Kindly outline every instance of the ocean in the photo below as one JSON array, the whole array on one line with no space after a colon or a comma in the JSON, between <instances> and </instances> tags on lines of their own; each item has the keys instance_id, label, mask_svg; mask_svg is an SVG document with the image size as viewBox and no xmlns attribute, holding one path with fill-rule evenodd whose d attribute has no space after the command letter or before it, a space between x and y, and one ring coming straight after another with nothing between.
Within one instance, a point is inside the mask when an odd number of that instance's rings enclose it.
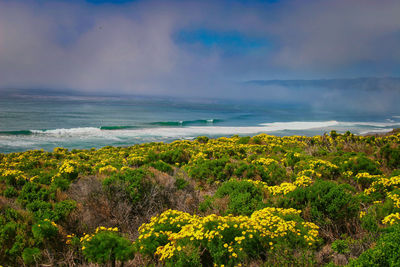
<instances>
[{"instance_id":1,"label":"ocean","mask_svg":"<svg viewBox=\"0 0 400 267\"><path fill-rule=\"evenodd\" d=\"M386 132L400 126L400 117L394 114L376 115L358 113L354 114L348 112L315 110L306 106L288 104L229 102L212 100L196 101L168 98L130 97L108 97L52 95L33 95L15 94L17 95L0 96L0 153L9 153L37 149L52 150L56 147L64 147L70 149L82 149L99 148L105 146L126 146L146 142L168 142L184 139L190 140L202 135L214 137L238 135L243 136L265 133L278 136L291 135L312 135L328 133L332 130L340 132L350 131L356 134L364 134L370 132Z\"/></svg>"}]
</instances>

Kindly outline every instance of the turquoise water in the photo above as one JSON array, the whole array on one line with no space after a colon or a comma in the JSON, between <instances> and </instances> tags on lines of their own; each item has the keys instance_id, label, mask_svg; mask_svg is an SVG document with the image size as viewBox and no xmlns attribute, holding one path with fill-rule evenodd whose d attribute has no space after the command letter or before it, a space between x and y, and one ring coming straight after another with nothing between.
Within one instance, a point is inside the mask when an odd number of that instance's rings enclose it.
<instances>
[{"instance_id":1,"label":"turquoise water","mask_svg":"<svg viewBox=\"0 0 400 267\"><path fill-rule=\"evenodd\" d=\"M303 106L260 103L255 104L236 102L206 101L200 102L158 98L120 97L103 97L19 95L15 96L0 97L0 152L5 153L37 149L51 150L55 147L62 146L70 149L77 148L97 148L109 145L116 146L124 146L146 142L161 141L168 142L179 139L192 139L200 135L204 135L212 137L237 135L253 135L263 132L278 135L309 135L322 134L331 130L342 132L349 130L357 134L362 134L368 132L384 132L400 126L400 117L393 114L375 116L359 114L348 114L335 111L317 111Z\"/></svg>"}]
</instances>

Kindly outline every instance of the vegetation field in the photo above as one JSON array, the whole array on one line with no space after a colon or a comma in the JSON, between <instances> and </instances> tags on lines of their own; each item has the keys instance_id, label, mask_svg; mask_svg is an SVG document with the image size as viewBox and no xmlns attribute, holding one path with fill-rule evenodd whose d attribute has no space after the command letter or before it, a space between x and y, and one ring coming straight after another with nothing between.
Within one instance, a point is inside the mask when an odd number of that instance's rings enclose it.
<instances>
[{"instance_id":1,"label":"vegetation field","mask_svg":"<svg viewBox=\"0 0 400 267\"><path fill-rule=\"evenodd\" d=\"M0 265L5 266L158 266L333 266L341 265L358 266L400 266L400 135L397 131L381 136L357 136L350 133L340 134L333 132L321 136L307 137L299 136L279 137L262 134L251 137L210 138L200 137L192 141L176 141L172 143L150 143L126 147L109 147L87 150L70 150L57 148L52 152L33 150L20 153L0 154Z\"/></svg>"}]
</instances>

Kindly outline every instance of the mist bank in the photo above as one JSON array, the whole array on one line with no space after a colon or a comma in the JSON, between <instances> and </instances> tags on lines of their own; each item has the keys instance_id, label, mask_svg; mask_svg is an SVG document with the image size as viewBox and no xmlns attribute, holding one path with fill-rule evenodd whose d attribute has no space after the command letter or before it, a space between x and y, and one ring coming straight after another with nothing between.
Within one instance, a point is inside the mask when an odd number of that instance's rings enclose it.
<instances>
[{"instance_id":1,"label":"mist bank","mask_svg":"<svg viewBox=\"0 0 400 267\"><path fill-rule=\"evenodd\" d=\"M158 101L163 104L184 103L235 105L267 106L271 108L287 109L288 112L292 111L299 112L300 110L316 112L337 112L345 114L350 112L358 114L381 115L396 116L400 115L400 107L397 102L400 98L400 77L364 77L363 78L343 79L286 80L253 80L236 83L223 84L222 89L218 86L212 87L190 94L177 93L172 91L168 94L156 94L152 91L139 94L132 92L121 93L117 90L105 92L88 92L77 89L32 89L28 88L8 89L0 89L0 98L42 98L68 100L100 100L108 101L124 99L128 101Z\"/></svg>"}]
</instances>

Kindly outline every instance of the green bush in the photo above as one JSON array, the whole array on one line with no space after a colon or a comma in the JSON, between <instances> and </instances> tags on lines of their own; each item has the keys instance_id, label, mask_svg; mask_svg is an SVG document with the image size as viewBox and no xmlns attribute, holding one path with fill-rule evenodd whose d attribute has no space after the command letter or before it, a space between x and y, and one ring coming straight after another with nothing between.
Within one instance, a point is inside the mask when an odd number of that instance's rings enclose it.
<instances>
[{"instance_id":1,"label":"green bush","mask_svg":"<svg viewBox=\"0 0 400 267\"><path fill-rule=\"evenodd\" d=\"M18 191L12 186L6 186L8 187L4 190L3 195L8 198L12 198L18 196Z\"/></svg>"},{"instance_id":2,"label":"green bush","mask_svg":"<svg viewBox=\"0 0 400 267\"><path fill-rule=\"evenodd\" d=\"M239 144L248 144L251 138L250 136L246 136L244 137L240 137L238 141L236 142Z\"/></svg>"},{"instance_id":3,"label":"green bush","mask_svg":"<svg viewBox=\"0 0 400 267\"><path fill-rule=\"evenodd\" d=\"M222 211L223 214L244 215L250 215L256 210L263 208L265 206L263 202L263 193L261 189L250 182L244 181L231 180L223 183L218 189L214 195L214 199L221 199L228 196L229 201L225 211Z\"/></svg>"},{"instance_id":4,"label":"green bush","mask_svg":"<svg viewBox=\"0 0 400 267\"><path fill-rule=\"evenodd\" d=\"M50 240L55 238L58 234L58 229L55 223L47 219L44 219L44 220L37 223L32 226L32 230L33 236L37 242L41 243L42 242L46 240Z\"/></svg>"},{"instance_id":5,"label":"green bush","mask_svg":"<svg viewBox=\"0 0 400 267\"><path fill-rule=\"evenodd\" d=\"M58 202L54 204L54 216L53 220L56 221L63 220L75 209L77 205L75 201L71 200L63 200L65 201Z\"/></svg>"},{"instance_id":6,"label":"green bush","mask_svg":"<svg viewBox=\"0 0 400 267\"><path fill-rule=\"evenodd\" d=\"M200 143L207 143L209 141L209 137L205 136L199 136L196 138L196 142L197 141Z\"/></svg>"},{"instance_id":7,"label":"green bush","mask_svg":"<svg viewBox=\"0 0 400 267\"><path fill-rule=\"evenodd\" d=\"M110 262L115 266L115 262L118 261L124 262L134 257L134 247L131 241L126 238L122 236L117 232L109 231L100 231L87 238L82 241L82 251L84 256L89 262L93 262L103 264Z\"/></svg>"},{"instance_id":8,"label":"green bush","mask_svg":"<svg viewBox=\"0 0 400 267\"><path fill-rule=\"evenodd\" d=\"M278 201L278 205L287 208L303 209L303 216L310 216L312 220L321 226L335 224L339 228L344 226L346 221L348 221L358 216L359 206L358 198L352 195L352 188L346 184L340 184L340 185L330 181L323 181L319 180L309 187L299 187ZM304 211L310 211L310 214L304 214Z\"/></svg>"},{"instance_id":9,"label":"green bush","mask_svg":"<svg viewBox=\"0 0 400 267\"><path fill-rule=\"evenodd\" d=\"M217 181L224 181L228 179L232 175L233 171L229 164L230 160L227 158L220 158L222 159L206 160L201 160L197 161L195 165L188 166L188 175L193 178L200 181L205 181L211 183Z\"/></svg>"},{"instance_id":10,"label":"green bush","mask_svg":"<svg viewBox=\"0 0 400 267\"><path fill-rule=\"evenodd\" d=\"M235 169L234 174L236 176L239 178L253 179L254 178L258 175L259 175L257 167L253 164L248 164L244 162L243 162ZM263 170L262 168L259 169Z\"/></svg>"},{"instance_id":11,"label":"green bush","mask_svg":"<svg viewBox=\"0 0 400 267\"><path fill-rule=\"evenodd\" d=\"M391 168L399 168L400 164L400 149L397 145L397 147L394 147L389 144L387 144L380 149L380 153L382 157L386 162L387 166Z\"/></svg>"},{"instance_id":12,"label":"green bush","mask_svg":"<svg viewBox=\"0 0 400 267\"><path fill-rule=\"evenodd\" d=\"M24 206L25 206L29 203L31 203L36 200L49 201L50 191L45 188L41 187L39 184L32 182L28 183L27 183L23 186L21 191L18 197L18 201Z\"/></svg>"},{"instance_id":13,"label":"green bush","mask_svg":"<svg viewBox=\"0 0 400 267\"><path fill-rule=\"evenodd\" d=\"M129 197L133 204L140 200L144 196L147 183L148 183L145 178L148 174L148 171L142 168L135 169L128 169L123 172L119 172L112 175L108 177L103 180L103 187L108 195L109 199L114 199L116 195L121 193L125 194Z\"/></svg>"},{"instance_id":14,"label":"green bush","mask_svg":"<svg viewBox=\"0 0 400 267\"><path fill-rule=\"evenodd\" d=\"M173 168L168 164L161 160L158 161L149 163L148 165L162 172L169 173L167 174L172 174L173 172Z\"/></svg>"},{"instance_id":15,"label":"green bush","mask_svg":"<svg viewBox=\"0 0 400 267\"><path fill-rule=\"evenodd\" d=\"M176 178L175 183L175 187L179 190L183 190L189 183L189 182L182 178Z\"/></svg>"},{"instance_id":16,"label":"green bush","mask_svg":"<svg viewBox=\"0 0 400 267\"><path fill-rule=\"evenodd\" d=\"M174 149L163 152L162 152L158 155L158 159L160 159L165 162L169 164L173 164L180 163L178 164L186 163L188 162L190 158L190 154L186 150L179 148L178 149Z\"/></svg>"},{"instance_id":17,"label":"green bush","mask_svg":"<svg viewBox=\"0 0 400 267\"><path fill-rule=\"evenodd\" d=\"M274 185L278 184L282 182L286 179L287 175L286 174L286 169L278 163L276 162L272 162L272 163L267 166L268 167L262 166L257 166L257 170L259 171L262 181L267 183L269 185Z\"/></svg>"},{"instance_id":18,"label":"green bush","mask_svg":"<svg viewBox=\"0 0 400 267\"><path fill-rule=\"evenodd\" d=\"M340 254L345 254L350 252L349 245L347 241L346 240L338 239L334 241L331 246L332 250Z\"/></svg>"},{"instance_id":19,"label":"green bush","mask_svg":"<svg viewBox=\"0 0 400 267\"><path fill-rule=\"evenodd\" d=\"M233 174L239 178L254 179L259 178L263 181L270 185L275 185L280 183L287 178L286 169L277 162L272 162L266 166L260 163L252 163L250 164L243 162L237 164L236 168L234 168Z\"/></svg>"},{"instance_id":20,"label":"green bush","mask_svg":"<svg viewBox=\"0 0 400 267\"><path fill-rule=\"evenodd\" d=\"M25 248L22 254L22 257L25 264L30 265L39 261L41 257L41 251L37 248Z\"/></svg>"},{"instance_id":21,"label":"green bush","mask_svg":"<svg viewBox=\"0 0 400 267\"><path fill-rule=\"evenodd\" d=\"M332 162L336 164L341 167L340 168L342 172L348 171L352 171L354 176L355 174L366 172L373 175L381 174L382 173L379 168L380 167L378 163L362 154L348 153L347 153L343 155L343 156L335 158Z\"/></svg>"},{"instance_id":22,"label":"green bush","mask_svg":"<svg viewBox=\"0 0 400 267\"><path fill-rule=\"evenodd\" d=\"M21 254L23 250L28 244L32 242L31 238L28 235L28 226L24 221L22 216L17 210L4 206L0 210L0 263L11 266L15 266L18 258Z\"/></svg>"},{"instance_id":23,"label":"green bush","mask_svg":"<svg viewBox=\"0 0 400 267\"><path fill-rule=\"evenodd\" d=\"M398 225L388 229L386 233L381 236L374 247L369 249L363 253L356 259L350 262L349 266L384 266L400 266L400 226Z\"/></svg>"},{"instance_id":24,"label":"green bush","mask_svg":"<svg viewBox=\"0 0 400 267\"><path fill-rule=\"evenodd\" d=\"M48 219L53 219L55 216L52 204L48 202L40 200L36 200L32 202L28 204L27 203L26 209L32 212L35 218L35 219L39 220Z\"/></svg>"},{"instance_id":25,"label":"green bush","mask_svg":"<svg viewBox=\"0 0 400 267\"><path fill-rule=\"evenodd\" d=\"M71 181L65 178L61 177L54 177L53 182L52 180L51 187L52 189L56 189L58 188L63 191L67 190L69 187L71 183Z\"/></svg>"}]
</instances>

